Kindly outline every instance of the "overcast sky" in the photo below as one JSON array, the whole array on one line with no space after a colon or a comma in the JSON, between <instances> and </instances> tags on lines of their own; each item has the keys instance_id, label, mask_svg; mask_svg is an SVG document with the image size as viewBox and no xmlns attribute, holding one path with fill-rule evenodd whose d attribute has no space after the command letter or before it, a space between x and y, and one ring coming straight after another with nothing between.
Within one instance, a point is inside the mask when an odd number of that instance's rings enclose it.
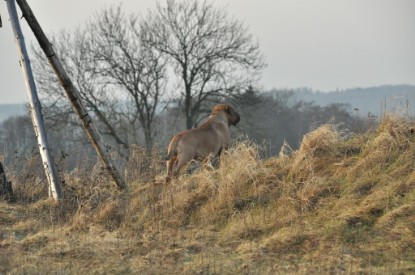
<instances>
[{"instance_id":1,"label":"overcast sky","mask_svg":"<svg viewBox=\"0 0 415 275\"><path fill-rule=\"evenodd\" d=\"M265 55L268 66L264 71L261 82L265 89L309 87L315 90L328 91L358 87L365 87L389 84L415 84L415 0L252 0L212 0L220 7L226 8L231 15L244 22L260 45L261 51ZM102 7L119 3L119 0L75 0L67 1L45 0L27 0L46 34L56 33L63 29L72 30ZM0 103L15 103L27 101L26 89L18 62L17 52L7 10L6 1L0 1L0 12L4 26L0 30ZM122 0L125 11L143 13L156 5L156 0ZM24 20L20 20L29 49L34 39Z\"/></svg>"}]
</instances>

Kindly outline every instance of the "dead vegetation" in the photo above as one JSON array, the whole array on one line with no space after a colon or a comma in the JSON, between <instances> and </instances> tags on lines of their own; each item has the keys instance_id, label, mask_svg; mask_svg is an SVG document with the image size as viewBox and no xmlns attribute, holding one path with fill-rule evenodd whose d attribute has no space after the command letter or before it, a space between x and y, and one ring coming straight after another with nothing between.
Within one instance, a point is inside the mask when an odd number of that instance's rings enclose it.
<instances>
[{"instance_id":1,"label":"dead vegetation","mask_svg":"<svg viewBox=\"0 0 415 275\"><path fill-rule=\"evenodd\" d=\"M415 273L415 147L414 122L388 115L374 132L354 135L340 131L336 125L324 125L304 137L299 149L289 154L283 149L280 155L269 159L261 159L258 146L249 142L239 142L221 157L221 168L196 170L192 174L182 176L166 187L159 160L153 160L154 171L144 180L130 182L131 192L126 194L118 192L105 174L97 168L93 172L65 174L65 200L58 204L46 198L45 189L33 177L31 187L27 180L10 178L25 188L16 188L17 198L15 203L0 202L0 273L69 273L214 273L223 274L239 272L261 274L286 273ZM126 171L131 179L135 174L133 160Z\"/></svg>"}]
</instances>

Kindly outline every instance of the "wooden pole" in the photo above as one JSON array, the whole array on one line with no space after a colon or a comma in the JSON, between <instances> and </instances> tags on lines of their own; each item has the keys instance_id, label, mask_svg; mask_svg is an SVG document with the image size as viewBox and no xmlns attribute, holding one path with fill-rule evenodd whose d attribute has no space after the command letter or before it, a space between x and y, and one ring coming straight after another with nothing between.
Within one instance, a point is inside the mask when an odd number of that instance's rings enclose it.
<instances>
[{"instance_id":1,"label":"wooden pole","mask_svg":"<svg viewBox=\"0 0 415 275\"><path fill-rule=\"evenodd\" d=\"M34 15L31 9L25 0L16 0L29 26L33 32L37 40L64 89L69 100L78 116L81 120L84 128L98 155L106 166L107 169L117 185L121 189L128 190L128 186L124 179L115 167L109 155L109 151L104 145L100 136L93 125L92 119L91 118L80 100L79 92L72 82L62 65L52 46Z\"/></svg>"},{"instance_id":2,"label":"wooden pole","mask_svg":"<svg viewBox=\"0 0 415 275\"><path fill-rule=\"evenodd\" d=\"M41 111L41 106L38 97L32 71L28 54L26 48L23 35L21 30L14 0L7 0L7 5L18 50L19 57L26 85L30 106L30 111L33 125L37 140L42 161L49 185L49 196L57 200L62 199L62 190L60 181L56 169L49 152L46 133L44 129L42 112Z\"/></svg>"},{"instance_id":3,"label":"wooden pole","mask_svg":"<svg viewBox=\"0 0 415 275\"><path fill-rule=\"evenodd\" d=\"M7 180L7 179L1 160L0 162L0 199L3 198L4 198L9 202L11 202L13 199L13 191L11 182Z\"/></svg>"}]
</instances>

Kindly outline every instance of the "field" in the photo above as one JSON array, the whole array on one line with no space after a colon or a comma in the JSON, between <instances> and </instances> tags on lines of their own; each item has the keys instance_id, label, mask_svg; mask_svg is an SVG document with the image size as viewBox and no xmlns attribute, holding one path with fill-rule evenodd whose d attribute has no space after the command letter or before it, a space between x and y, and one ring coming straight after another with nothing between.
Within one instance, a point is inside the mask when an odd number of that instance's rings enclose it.
<instances>
[{"instance_id":1,"label":"field","mask_svg":"<svg viewBox=\"0 0 415 275\"><path fill-rule=\"evenodd\" d=\"M163 166L158 167L154 175L146 179L130 182L130 193L119 192L107 175L97 167L92 171L78 171L63 175L65 182L65 199L58 203L48 199L45 184L13 177L16 200L12 204L0 199L0 273L21 274L184 274L319 274L323 273L342 274L366 273L375 274L415 274L415 124L407 119L387 116L377 128L366 133L354 134L341 130L340 126L324 125L303 137L299 150L293 151L286 145L279 155L266 159L260 157L261 147L246 141L239 141L223 155L219 169L197 169L189 175L184 175L169 185L164 185ZM126 175L134 174L134 165L128 165Z\"/></svg>"}]
</instances>

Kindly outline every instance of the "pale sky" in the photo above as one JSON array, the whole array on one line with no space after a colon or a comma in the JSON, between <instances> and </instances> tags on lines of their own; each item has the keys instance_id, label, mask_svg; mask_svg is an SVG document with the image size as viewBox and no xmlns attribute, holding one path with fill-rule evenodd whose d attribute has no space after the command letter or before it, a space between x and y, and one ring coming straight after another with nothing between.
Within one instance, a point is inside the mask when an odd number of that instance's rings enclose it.
<instances>
[{"instance_id":1,"label":"pale sky","mask_svg":"<svg viewBox=\"0 0 415 275\"><path fill-rule=\"evenodd\" d=\"M268 66L263 72L261 83L265 89L310 87L315 90L328 91L358 87L365 87L389 84L415 84L415 0L254 0L212 0L220 7L227 8L229 14L242 21L249 27L249 31L260 44L260 48L266 59ZM56 33L63 29L71 30L80 25L102 7L122 2L125 11L143 13L156 6L156 0L73 0L69 1L47 0L27 0L46 34ZM4 26L0 30L0 103L18 103L27 101L26 89L18 62L17 52L7 10L6 1L0 1L0 12ZM35 40L25 21L21 19L25 40L29 49Z\"/></svg>"}]
</instances>

